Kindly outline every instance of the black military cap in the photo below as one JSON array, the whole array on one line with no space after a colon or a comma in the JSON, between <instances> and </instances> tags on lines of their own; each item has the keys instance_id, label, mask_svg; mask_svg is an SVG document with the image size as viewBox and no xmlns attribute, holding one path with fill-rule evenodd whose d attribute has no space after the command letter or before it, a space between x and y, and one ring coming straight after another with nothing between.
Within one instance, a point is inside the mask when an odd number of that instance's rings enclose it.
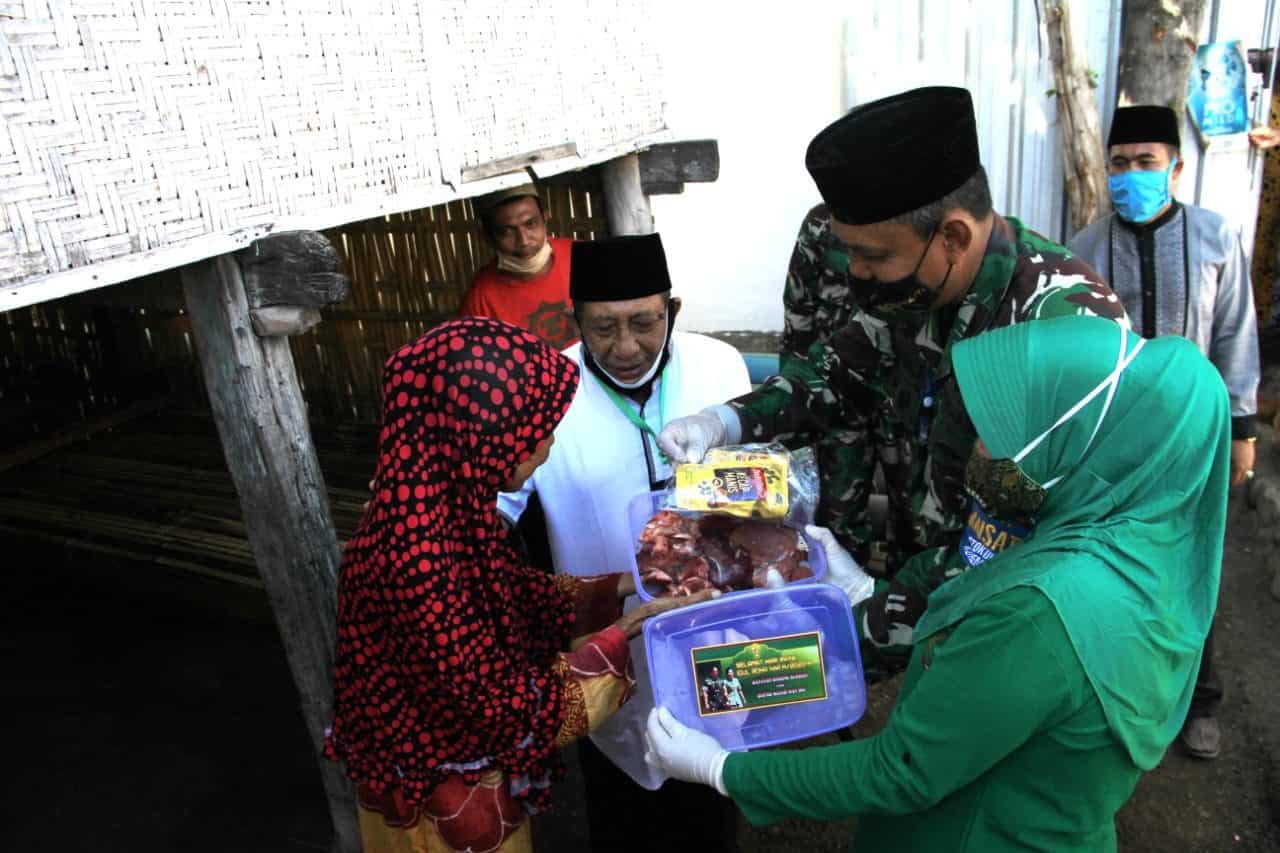
<instances>
[{"instance_id":1,"label":"black military cap","mask_svg":"<svg viewBox=\"0 0 1280 853\"><path fill-rule=\"evenodd\" d=\"M576 241L572 244L570 270L570 296L574 303L588 301L622 301L668 292L672 287L661 237L655 233L646 235L623 236L591 241Z\"/></svg>"},{"instance_id":2,"label":"black military cap","mask_svg":"<svg viewBox=\"0 0 1280 853\"><path fill-rule=\"evenodd\" d=\"M1152 105L1119 107L1114 114L1107 142L1108 146L1135 143L1164 143L1180 148L1180 136L1177 113L1169 107Z\"/></svg>"},{"instance_id":3,"label":"black military cap","mask_svg":"<svg viewBox=\"0 0 1280 853\"><path fill-rule=\"evenodd\" d=\"M975 118L971 96L965 88L927 86L856 107L818 134L808 146L805 164L834 218L849 224L866 224L884 221L920 208L954 191L978 171L980 160Z\"/></svg>"}]
</instances>

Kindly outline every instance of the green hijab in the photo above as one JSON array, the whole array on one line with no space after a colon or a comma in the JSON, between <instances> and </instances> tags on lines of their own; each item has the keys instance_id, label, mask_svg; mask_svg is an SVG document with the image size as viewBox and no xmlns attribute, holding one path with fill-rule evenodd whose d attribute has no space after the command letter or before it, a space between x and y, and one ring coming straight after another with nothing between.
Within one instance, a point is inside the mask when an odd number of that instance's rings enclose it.
<instances>
[{"instance_id":1,"label":"green hijab","mask_svg":"<svg viewBox=\"0 0 1280 853\"><path fill-rule=\"evenodd\" d=\"M1017 586L1035 586L1053 602L1115 734L1141 769L1152 769L1177 734L1188 709L1204 643L1216 605L1227 502L1230 443L1228 394L1216 370L1189 341L1173 337L1144 341L1110 321L1089 317L1069 317L1021 324L985 333L955 345L952 359L960 391L977 432L993 458L1013 458L1089 394L1141 343L1143 347L1122 372L1108 406L1110 385L1040 441L1019 463L1030 478L1049 487L1035 529L1025 541L944 584L932 596L916 633L916 642L952 625L987 598Z\"/></svg>"}]
</instances>

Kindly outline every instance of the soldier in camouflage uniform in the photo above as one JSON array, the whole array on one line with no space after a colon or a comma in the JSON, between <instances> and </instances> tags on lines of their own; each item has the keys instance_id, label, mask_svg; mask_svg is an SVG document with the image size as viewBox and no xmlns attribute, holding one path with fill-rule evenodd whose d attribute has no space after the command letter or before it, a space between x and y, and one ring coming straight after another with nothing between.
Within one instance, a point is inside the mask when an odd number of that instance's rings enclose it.
<instances>
[{"instance_id":1,"label":"soldier in camouflage uniform","mask_svg":"<svg viewBox=\"0 0 1280 853\"><path fill-rule=\"evenodd\" d=\"M817 523L829 528L860 563L867 566L875 549L883 560L885 572L891 575L901 565L904 555L912 553L911 505L905 500L909 485L909 470L902 465L901 443L909 440L909 435L895 428L893 420L879 411L873 413L866 432L835 427L825 432L816 445L821 481ZM786 376L793 360L806 358L811 346L845 326L857 310L849 275L849 256L842 243L831 234L830 215L824 203L811 208L801 226L791 258L784 290L784 329L780 343L780 371ZM873 483L860 472L873 469L879 463L890 503L886 542L875 542L867 504Z\"/></svg>"},{"instance_id":2,"label":"soldier in camouflage uniform","mask_svg":"<svg viewBox=\"0 0 1280 853\"><path fill-rule=\"evenodd\" d=\"M967 90L932 86L855 109L814 138L805 161L832 214L830 229L849 257L849 288L854 304L847 323L825 338L815 338L803 358L789 358L781 373L750 394L667 425L658 443L675 460L699 456L711 445L749 441L815 439L841 429L848 437L850 469L839 474L865 496L873 469L869 437L878 418L892 441L902 479L889 485L898 503L910 508L909 555L890 580L878 582L875 595L855 608L870 667L888 670L906 664L912 633L932 589L967 566L957 548L971 502L965 488L965 469L976 438L951 371L950 350L955 343L984 331L1029 320L1091 313L1129 325L1119 300L1093 271L1060 246L992 210L986 176L980 164L972 104Z\"/></svg>"}]
</instances>

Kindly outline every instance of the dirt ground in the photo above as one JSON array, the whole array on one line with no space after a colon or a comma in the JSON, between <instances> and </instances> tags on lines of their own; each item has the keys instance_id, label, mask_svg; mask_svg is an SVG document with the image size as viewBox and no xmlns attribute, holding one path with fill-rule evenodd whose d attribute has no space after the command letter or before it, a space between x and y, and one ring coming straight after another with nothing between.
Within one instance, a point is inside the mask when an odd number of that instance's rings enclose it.
<instances>
[{"instance_id":1,"label":"dirt ground","mask_svg":"<svg viewBox=\"0 0 1280 853\"><path fill-rule=\"evenodd\" d=\"M283 655L263 596L134 564L116 564L18 540L8 543L0 590L0 701L5 709L5 793L0 802L0 849L22 853L85 851L299 851L328 849L328 823L318 779ZM1123 853L1280 851L1280 765L1280 645L1280 603L1268 592L1277 561L1273 535L1240 493L1234 497L1218 622L1218 658L1227 690L1222 716L1224 752L1216 762L1194 761L1172 748L1159 768L1146 776L1117 820ZM741 827L743 853L846 850L852 821L831 825L792 822L766 828ZM535 822L536 848L542 852L586 849L580 778L575 771L559 793L559 810ZM887 718L896 684L875 687L861 733L871 733ZM1269 432L1261 443L1261 475L1280 483L1280 454Z\"/></svg>"}]
</instances>

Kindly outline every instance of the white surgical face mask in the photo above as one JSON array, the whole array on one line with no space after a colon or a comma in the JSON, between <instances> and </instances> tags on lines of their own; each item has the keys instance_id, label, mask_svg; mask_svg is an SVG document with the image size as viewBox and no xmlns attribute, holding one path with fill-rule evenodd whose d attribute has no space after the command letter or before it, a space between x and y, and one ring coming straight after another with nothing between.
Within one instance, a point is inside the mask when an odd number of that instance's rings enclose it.
<instances>
[{"instance_id":1,"label":"white surgical face mask","mask_svg":"<svg viewBox=\"0 0 1280 853\"><path fill-rule=\"evenodd\" d=\"M629 390L633 390L641 387L652 380L657 373L662 360L660 352L651 366L641 378L631 382L625 382L619 379L601 365L600 368L612 381L620 387Z\"/></svg>"},{"instance_id":2,"label":"white surgical face mask","mask_svg":"<svg viewBox=\"0 0 1280 853\"><path fill-rule=\"evenodd\" d=\"M1014 456L1012 461L1019 463L1038 446L1057 428L1068 421L1097 397L1104 390L1108 390L1104 405L1087 443L1075 465L1084 458L1091 446L1108 412L1113 400L1121 375L1134 360L1147 341L1143 338L1139 338L1134 348L1126 353L1127 339L1127 331L1120 327L1120 343L1116 365L1112 372L1084 397L1067 411L1053 424ZM1043 484L1044 489L1050 489L1065 477L1065 473Z\"/></svg>"},{"instance_id":3,"label":"white surgical face mask","mask_svg":"<svg viewBox=\"0 0 1280 853\"><path fill-rule=\"evenodd\" d=\"M551 245L548 239L534 255L526 259L499 253L497 263L498 269L518 274L529 275L538 273L546 265L552 253Z\"/></svg>"},{"instance_id":4,"label":"white surgical face mask","mask_svg":"<svg viewBox=\"0 0 1280 853\"><path fill-rule=\"evenodd\" d=\"M668 329L667 337L661 350L656 353L653 363L639 379L631 382L625 382L619 379L605 368L603 362L592 354L596 364L603 373L614 383L621 388L628 390L632 390L642 387L653 379L663 362L663 353L666 347L670 345L670 330ZM664 327L668 324L669 305L664 311L663 320ZM584 348L587 342L583 339Z\"/></svg>"}]
</instances>

